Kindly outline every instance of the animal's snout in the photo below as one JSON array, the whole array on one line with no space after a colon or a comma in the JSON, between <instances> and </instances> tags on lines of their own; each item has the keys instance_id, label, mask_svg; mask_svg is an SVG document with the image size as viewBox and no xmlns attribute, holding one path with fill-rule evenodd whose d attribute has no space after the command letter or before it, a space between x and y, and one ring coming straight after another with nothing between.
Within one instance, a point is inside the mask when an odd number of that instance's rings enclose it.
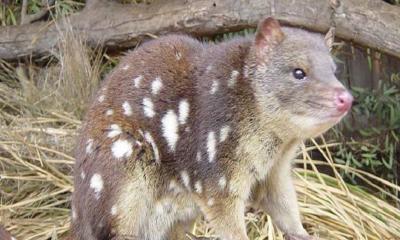
<instances>
[{"instance_id":1,"label":"animal's snout","mask_svg":"<svg viewBox=\"0 0 400 240\"><path fill-rule=\"evenodd\" d=\"M336 108L338 111L343 113L348 111L351 107L353 102L353 96L345 89L338 89L336 92L334 99L334 101Z\"/></svg>"}]
</instances>

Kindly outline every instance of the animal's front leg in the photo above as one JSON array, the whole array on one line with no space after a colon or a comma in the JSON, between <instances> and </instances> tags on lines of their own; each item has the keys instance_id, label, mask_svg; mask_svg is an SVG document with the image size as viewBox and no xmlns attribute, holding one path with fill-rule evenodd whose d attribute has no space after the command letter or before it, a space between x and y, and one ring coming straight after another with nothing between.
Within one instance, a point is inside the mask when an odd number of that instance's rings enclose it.
<instances>
[{"instance_id":1,"label":"animal's front leg","mask_svg":"<svg viewBox=\"0 0 400 240\"><path fill-rule=\"evenodd\" d=\"M170 232L168 236L168 240L188 240L190 239L188 236L192 230L194 226L195 222L194 218L193 220L189 220L185 222L181 222L175 223Z\"/></svg>"},{"instance_id":2,"label":"animal's front leg","mask_svg":"<svg viewBox=\"0 0 400 240\"><path fill-rule=\"evenodd\" d=\"M285 163L280 163L271 170L265 182L259 184L257 191L258 205L270 215L272 219L279 229L285 233L285 238L292 240L307 240L312 239L302 226L295 189L291 177L291 166L289 162Z\"/></svg>"},{"instance_id":3,"label":"animal's front leg","mask_svg":"<svg viewBox=\"0 0 400 240\"><path fill-rule=\"evenodd\" d=\"M216 232L220 239L225 240L248 240L246 232L244 217L244 211L245 209L244 202L240 199L233 197L226 197L217 199L212 198L203 201L199 204L206 218L210 223L212 227Z\"/></svg>"}]
</instances>

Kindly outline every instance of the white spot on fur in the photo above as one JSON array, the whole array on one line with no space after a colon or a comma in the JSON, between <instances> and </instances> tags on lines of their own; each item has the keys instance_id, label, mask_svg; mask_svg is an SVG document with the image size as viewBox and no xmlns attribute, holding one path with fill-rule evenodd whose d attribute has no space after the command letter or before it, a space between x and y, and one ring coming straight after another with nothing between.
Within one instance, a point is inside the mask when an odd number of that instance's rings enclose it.
<instances>
[{"instance_id":1,"label":"white spot on fur","mask_svg":"<svg viewBox=\"0 0 400 240\"><path fill-rule=\"evenodd\" d=\"M86 175L84 171L81 171L81 172L80 176L82 180L84 180Z\"/></svg>"},{"instance_id":2,"label":"white spot on fur","mask_svg":"<svg viewBox=\"0 0 400 240\"><path fill-rule=\"evenodd\" d=\"M213 80L210 91L211 94L215 94L217 92L219 85L218 81L214 80Z\"/></svg>"},{"instance_id":3,"label":"white spot on fur","mask_svg":"<svg viewBox=\"0 0 400 240\"><path fill-rule=\"evenodd\" d=\"M89 154L92 152L93 144L93 139L88 139L87 142L86 149L86 153Z\"/></svg>"},{"instance_id":4,"label":"white spot on fur","mask_svg":"<svg viewBox=\"0 0 400 240\"><path fill-rule=\"evenodd\" d=\"M237 81L238 75L239 77L239 72L235 70L234 69L231 73L230 79L229 79L228 83L228 87L232 88L233 87L234 87Z\"/></svg>"},{"instance_id":5,"label":"white spot on fur","mask_svg":"<svg viewBox=\"0 0 400 240\"><path fill-rule=\"evenodd\" d=\"M212 69L213 68L212 65L208 65L206 68L206 73L209 73Z\"/></svg>"},{"instance_id":6,"label":"white spot on fur","mask_svg":"<svg viewBox=\"0 0 400 240\"><path fill-rule=\"evenodd\" d=\"M182 55L178 50L175 54L177 60L179 61L181 59Z\"/></svg>"},{"instance_id":7,"label":"white spot on fur","mask_svg":"<svg viewBox=\"0 0 400 240\"><path fill-rule=\"evenodd\" d=\"M132 109L130 105L127 101L125 101L122 106L124 111L124 114L128 116L131 116L132 114Z\"/></svg>"},{"instance_id":8,"label":"white spot on fur","mask_svg":"<svg viewBox=\"0 0 400 240\"><path fill-rule=\"evenodd\" d=\"M199 162L201 161L201 153L198 151L196 155L196 161Z\"/></svg>"},{"instance_id":9,"label":"white spot on fur","mask_svg":"<svg viewBox=\"0 0 400 240\"><path fill-rule=\"evenodd\" d=\"M72 220L76 220L77 217L76 212L74 208L72 208Z\"/></svg>"},{"instance_id":10,"label":"white spot on fur","mask_svg":"<svg viewBox=\"0 0 400 240\"><path fill-rule=\"evenodd\" d=\"M110 138L113 138L117 136L122 133L122 131L120 127L116 124L112 124L110 127L109 131L107 136Z\"/></svg>"},{"instance_id":11,"label":"white spot on fur","mask_svg":"<svg viewBox=\"0 0 400 240\"><path fill-rule=\"evenodd\" d=\"M210 198L209 200L208 198L207 205L210 206L214 205L214 198Z\"/></svg>"},{"instance_id":12,"label":"white spot on fur","mask_svg":"<svg viewBox=\"0 0 400 240\"><path fill-rule=\"evenodd\" d=\"M207 142L207 146L208 158L209 162L213 162L215 158L216 152L216 144L215 133L212 131L208 133Z\"/></svg>"},{"instance_id":13,"label":"white spot on fur","mask_svg":"<svg viewBox=\"0 0 400 240\"><path fill-rule=\"evenodd\" d=\"M101 191L102 191L103 187L103 181L102 177L98 174L97 173L93 175L90 181L90 189L91 187L94 191L97 199L99 199Z\"/></svg>"},{"instance_id":14,"label":"white spot on fur","mask_svg":"<svg viewBox=\"0 0 400 240\"><path fill-rule=\"evenodd\" d=\"M127 64L123 66L122 69L123 70L128 70L129 69L129 65Z\"/></svg>"},{"instance_id":15,"label":"white spot on fur","mask_svg":"<svg viewBox=\"0 0 400 240\"><path fill-rule=\"evenodd\" d=\"M134 78L133 82L134 80L134 84L135 88L139 88L140 86L141 80L142 82L143 76L141 75L139 76L135 78Z\"/></svg>"},{"instance_id":16,"label":"white spot on fur","mask_svg":"<svg viewBox=\"0 0 400 240\"><path fill-rule=\"evenodd\" d=\"M219 179L218 184L222 190L223 189L227 186L226 185L227 182L225 176L223 176Z\"/></svg>"},{"instance_id":17,"label":"white spot on fur","mask_svg":"<svg viewBox=\"0 0 400 240\"><path fill-rule=\"evenodd\" d=\"M144 137L144 133L140 128L138 131L141 136Z\"/></svg>"},{"instance_id":18,"label":"white spot on fur","mask_svg":"<svg viewBox=\"0 0 400 240\"><path fill-rule=\"evenodd\" d=\"M136 143L136 146L137 144L140 148L142 145L143 144L139 141L134 142Z\"/></svg>"},{"instance_id":19,"label":"white spot on fur","mask_svg":"<svg viewBox=\"0 0 400 240\"><path fill-rule=\"evenodd\" d=\"M112 115L114 111L112 109L108 109L106 112L107 117L108 116Z\"/></svg>"},{"instance_id":20,"label":"white spot on fur","mask_svg":"<svg viewBox=\"0 0 400 240\"><path fill-rule=\"evenodd\" d=\"M157 77L152 83L151 85L152 93L155 95L157 95L161 89L163 85L161 81L161 78Z\"/></svg>"},{"instance_id":21,"label":"white spot on fur","mask_svg":"<svg viewBox=\"0 0 400 240\"><path fill-rule=\"evenodd\" d=\"M117 213L117 209L116 205L113 205L111 208L111 215L115 216Z\"/></svg>"},{"instance_id":22,"label":"white spot on fur","mask_svg":"<svg viewBox=\"0 0 400 240\"><path fill-rule=\"evenodd\" d=\"M179 123L182 125L186 123L189 113L189 103L186 99L179 101Z\"/></svg>"},{"instance_id":23,"label":"white spot on fur","mask_svg":"<svg viewBox=\"0 0 400 240\"><path fill-rule=\"evenodd\" d=\"M223 126L220 130L220 134L219 141L220 143L225 141L227 139L228 135L229 134L231 129L230 128L228 125Z\"/></svg>"},{"instance_id":24,"label":"white spot on fur","mask_svg":"<svg viewBox=\"0 0 400 240\"><path fill-rule=\"evenodd\" d=\"M202 185L200 180L196 181L196 182L194 186L196 192L200 194L201 192L202 194Z\"/></svg>"},{"instance_id":25,"label":"white spot on fur","mask_svg":"<svg viewBox=\"0 0 400 240\"><path fill-rule=\"evenodd\" d=\"M243 74L245 78L248 78L249 76L249 68L246 64L243 68Z\"/></svg>"},{"instance_id":26,"label":"white spot on fur","mask_svg":"<svg viewBox=\"0 0 400 240\"><path fill-rule=\"evenodd\" d=\"M11 240L16 240L16 238L15 237L11 237Z\"/></svg>"},{"instance_id":27,"label":"white spot on fur","mask_svg":"<svg viewBox=\"0 0 400 240\"><path fill-rule=\"evenodd\" d=\"M181 174L181 178L185 187L188 189L190 189L190 179L188 174L186 170L182 170L184 171L181 171L180 176Z\"/></svg>"},{"instance_id":28,"label":"white spot on fur","mask_svg":"<svg viewBox=\"0 0 400 240\"><path fill-rule=\"evenodd\" d=\"M152 118L155 114L154 110L154 106L150 98L144 98L143 101L143 105L144 115L147 117Z\"/></svg>"},{"instance_id":29,"label":"white spot on fur","mask_svg":"<svg viewBox=\"0 0 400 240\"><path fill-rule=\"evenodd\" d=\"M160 163L160 160L158 148L153 138L149 132L146 132L144 135L146 141L151 144L154 154L155 159L157 163Z\"/></svg>"},{"instance_id":30,"label":"white spot on fur","mask_svg":"<svg viewBox=\"0 0 400 240\"><path fill-rule=\"evenodd\" d=\"M104 95L100 95L102 96L99 96L98 100L99 102L103 102L105 100L105 96Z\"/></svg>"},{"instance_id":31,"label":"white spot on fur","mask_svg":"<svg viewBox=\"0 0 400 240\"><path fill-rule=\"evenodd\" d=\"M127 140L123 140L119 139L112 144L112 148L111 149L114 157L118 159L120 159L124 157L129 157L132 153L132 143Z\"/></svg>"},{"instance_id":32,"label":"white spot on fur","mask_svg":"<svg viewBox=\"0 0 400 240\"><path fill-rule=\"evenodd\" d=\"M175 114L173 110L169 110L164 116L161 120L162 125L163 135L166 140L169 147L170 147L171 151L175 151L176 143L177 142L179 137L178 132L178 118L176 114Z\"/></svg>"}]
</instances>

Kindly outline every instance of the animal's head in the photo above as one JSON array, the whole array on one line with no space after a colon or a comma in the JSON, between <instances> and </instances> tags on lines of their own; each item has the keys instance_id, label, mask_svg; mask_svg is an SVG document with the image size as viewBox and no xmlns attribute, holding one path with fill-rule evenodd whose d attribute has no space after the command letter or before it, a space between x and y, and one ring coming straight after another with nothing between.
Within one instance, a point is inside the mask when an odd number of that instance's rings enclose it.
<instances>
[{"instance_id":1,"label":"animal's head","mask_svg":"<svg viewBox=\"0 0 400 240\"><path fill-rule=\"evenodd\" d=\"M247 73L255 92L257 107L264 116L281 121L290 129L295 130L299 137L304 138L313 137L320 134L339 122L342 117L346 115L352 105L353 97L335 77L336 66L321 35L294 28L281 28L278 22L272 18L267 18L260 22L255 37L247 62Z\"/></svg>"}]
</instances>

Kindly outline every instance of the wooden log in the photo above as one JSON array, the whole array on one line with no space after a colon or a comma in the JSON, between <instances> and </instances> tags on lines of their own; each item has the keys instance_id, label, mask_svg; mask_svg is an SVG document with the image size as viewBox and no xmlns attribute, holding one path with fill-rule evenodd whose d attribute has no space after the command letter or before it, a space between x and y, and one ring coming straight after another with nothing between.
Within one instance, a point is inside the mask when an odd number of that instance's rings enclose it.
<instances>
[{"instance_id":1,"label":"wooden log","mask_svg":"<svg viewBox=\"0 0 400 240\"><path fill-rule=\"evenodd\" d=\"M132 47L149 35L158 35L173 32L184 32L198 36L203 36L240 30L245 28L254 27L260 19L266 16L273 16L287 24L301 27L314 31L326 33L331 25L332 10L328 0L189 0L154 1L150 4L121 4L113 1L93 0L81 11L68 17L74 30L86 35L89 46L103 45L108 48L119 48ZM388 4L379 0L340 0L341 5L335 15L336 27L336 35L341 38L361 44L400 58L400 8ZM41 22L17 26L9 26L0 28L0 58L11 60L30 55L34 57L47 54L57 45L57 40L60 36L59 31L65 29L65 19L59 19L53 23Z\"/></svg>"}]
</instances>

